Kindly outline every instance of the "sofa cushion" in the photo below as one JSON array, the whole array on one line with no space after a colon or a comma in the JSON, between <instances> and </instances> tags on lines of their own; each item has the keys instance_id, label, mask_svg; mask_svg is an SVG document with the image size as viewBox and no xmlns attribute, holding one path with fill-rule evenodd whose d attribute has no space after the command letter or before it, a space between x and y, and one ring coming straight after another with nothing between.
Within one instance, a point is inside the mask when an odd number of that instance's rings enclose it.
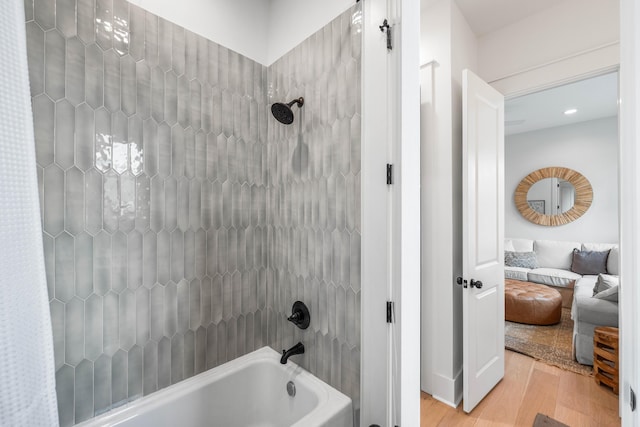
<instances>
[{"instance_id":1,"label":"sofa cushion","mask_svg":"<svg viewBox=\"0 0 640 427\"><path fill-rule=\"evenodd\" d=\"M619 247L617 244L603 243L582 243L582 250L595 251L601 251L610 250L609 256L607 262L607 273L614 275L619 275Z\"/></svg>"},{"instance_id":2,"label":"sofa cushion","mask_svg":"<svg viewBox=\"0 0 640 427\"><path fill-rule=\"evenodd\" d=\"M619 286L615 286L608 289L602 291L593 296L593 298L614 302L618 303L618 292Z\"/></svg>"},{"instance_id":3,"label":"sofa cushion","mask_svg":"<svg viewBox=\"0 0 640 427\"><path fill-rule=\"evenodd\" d=\"M518 239L506 238L505 241L505 251L509 244L513 247L513 251L520 252L530 252L534 250L534 241L530 239Z\"/></svg>"},{"instance_id":4,"label":"sofa cushion","mask_svg":"<svg viewBox=\"0 0 640 427\"><path fill-rule=\"evenodd\" d=\"M505 266L505 279L511 279L523 281L528 281L528 272L532 270L527 268L517 267L511 267Z\"/></svg>"},{"instance_id":5,"label":"sofa cushion","mask_svg":"<svg viewBox=\"0 0 640 427\"><path fill-rule=\"evenodd\" d=\"M515 252L515 247L513 246L513 242L510 240L505 240L504 247L504 251L506 252L510 251L511 252Z\"/></svg>"},{"instance_id":6,"label":"sofa cushion","mask_svg":"<svg viewBox=\"0 0 640 427\"><path fill-rule=\"evenodd\" d=\"M545 268L550 268L570 270L572 262L573 249L577 248L581 248L581 244L577 242L572 242L545 240L536 240L534 243L534 250L536 253L538 261L538 265Z\"/></svg>"},{"instance_id":7,"label":"sofa cushion","mask_svg":"<svg viewBox=\"0 0 640 427\"><path fill-rule=\"evenodd\" d=\"M581 278L582 276L567 270L552 268L537 268L528 272L528 281L532 282L561 287L571 287L575 281Z\"/></svg>"},{"instance_id":8,"label":"sofa cushion","mask_svg":"<svg viewBox=\"0 0 640 427\"><path fill-rule=\"evenodd\" d=\"M530 268L531 269L538 268L537 260L535 252L517 252L505 251L504 255L505 259L505 266L514 267Z\"/></svg>"},{"instance_id":9,"label":"sofa cushion","mask_svg":"<svg viewBox=\"0 0 640 427\"><path fill-rule=\"evenodd\" d=\"M574 249L572 258L571 271L584 275L589 275L605 273L607 272L607 260L610 250L600 251L591 251Z\"/></svg>"},{"instance_id":10,"label":"sofa cushion","mask_svg":"<svg viewBox=\"0 0 640 427\"><path fill-rule=\"evenodd\" d=\"M619 277L611 275L603 274L599 274L593 289L593 294L594 296L599 293L606 290L619 285Z\"/></svg>"}]
</instances>

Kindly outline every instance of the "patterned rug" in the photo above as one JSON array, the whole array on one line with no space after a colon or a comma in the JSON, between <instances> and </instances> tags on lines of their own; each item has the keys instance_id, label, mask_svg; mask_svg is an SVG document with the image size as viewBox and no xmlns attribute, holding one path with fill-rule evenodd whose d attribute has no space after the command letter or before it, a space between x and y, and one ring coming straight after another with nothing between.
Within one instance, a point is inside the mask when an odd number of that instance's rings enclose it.
<instances>
[{"instance_id":1,"label":"patterned rug","mask_svg":"<svg viewBox=\"0 0 640 427\"><path fill-rule=\"evenodd\" d=\"M573 357L572 350L572 339L573 321L571 320L569 308L562 308L562 314L560 323L549 326L537 326L505 321L505 347L510 350L521 353L548 364L583 375L592 376L592 366L578 364Z\"/></svg>"}]
</instances>

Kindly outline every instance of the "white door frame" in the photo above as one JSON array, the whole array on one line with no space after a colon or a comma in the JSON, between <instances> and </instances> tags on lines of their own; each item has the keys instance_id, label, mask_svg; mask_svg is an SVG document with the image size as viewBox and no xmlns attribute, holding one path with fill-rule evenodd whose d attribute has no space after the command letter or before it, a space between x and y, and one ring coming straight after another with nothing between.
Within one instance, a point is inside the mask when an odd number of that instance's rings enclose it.
<instances>
[{"instance_id":1,"label":"white door frame","mask_svg":"<svg viewBox=\"0 0 640 427\"><path fill-rule=\"evenodd\" d=\"M621 293L619 307L621 331L620 409L623 426L640 426L640 410L630 411L630 386L638 394L640 386L640 332L638 308L640 304L640 290L637 283L640 272L640 225L637 220L640 216L640 173L637 169L640 158L640 109L638 105L640 97L640 15L640 4L635 0L620 0L620 100L619 123L620 187L619 191L620 209L620 217Z\"/></svg>"},{"instance_id":2,"label":"white door frame","mask_svg":"<svg viewBox=\"0 0 640 427\"><path fill-rule=\"evenodd\" d=\"M389 162L388 114L387 63L386 42L378 27L386 17L387 11L386 0L364 0L363 5L362 98L361 175L361 372L361 402L360 425L367 426L374 424L385 425L391 413L388 409L388 390L390 389L388 367L389 345L385 311L390 279L390 195L383 175L385 164Z\"/></svg>"},{"instance_id":3,"label":"white door frame","mask_svg":"<svg viewBox=\"0 0 640 427\"><path fill-rule=\"evenodd\" d=\"M420 355L420 201L419 77L420 4L414 0L365 0L363 4L362 123L362 242L362 319L361 406L360 425L366 427L370 424L416 426L420 423L420 391L419 387ZM392 27L393 51L389 54L386 49L386 35L378 30L386 18ZM386 323L385 306L388 299L395 302L395 324L393 328ZM394 184L387 186L385 176L386 163L394 164Z\"/></svg>"}]
</instances>

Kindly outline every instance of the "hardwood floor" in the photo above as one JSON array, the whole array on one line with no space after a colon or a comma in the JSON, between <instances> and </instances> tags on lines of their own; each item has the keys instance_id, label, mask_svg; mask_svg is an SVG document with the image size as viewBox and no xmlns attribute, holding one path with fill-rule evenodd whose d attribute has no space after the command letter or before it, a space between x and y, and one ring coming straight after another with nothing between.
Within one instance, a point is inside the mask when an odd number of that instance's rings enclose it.
<instances>
[{"instance_id":1,"label":"hardwood floor","mask_svg":"<svg viewBox=\"0 0 640 427\"><path fill-rule=\"evenodd\" d=\"M515 352L505 351L505 377L479 405L469 414L464 413L461 405L454 409L425 393L421 394L421 427L436 426L522 426L531 427L537 413L545 414L572 427L620 426L621 422L618 416L618 397L609 388L598 386L592 378L556 368Z\"/></svg>"}]
</instances>

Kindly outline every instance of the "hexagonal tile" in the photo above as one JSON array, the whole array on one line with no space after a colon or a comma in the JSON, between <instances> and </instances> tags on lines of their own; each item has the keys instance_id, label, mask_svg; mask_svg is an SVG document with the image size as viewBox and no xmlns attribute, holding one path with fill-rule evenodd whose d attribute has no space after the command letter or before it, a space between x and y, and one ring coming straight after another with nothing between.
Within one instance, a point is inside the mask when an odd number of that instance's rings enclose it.
<instances>
[{"instance_id":1,"label":"hexagonal tile","mask_svg":"<svg viewBox=\"0 0 640 427\"><path fill-rule=\"evenodd\" d=\"M75 294L82 299L88 298L93 293L93 238L85 233L80 233L75 236Z\"/></svg>"},{"instance_id":2,"label":"hexagonal tile","mask_svg":"<svg viewBox=\"0 0 640 427\"><path fill-rule=\"evenodd\" d=\"M85 357L90 360L94 361L102 354L103 348L103 298L93 293L86 301L85 306L85 321L86 323L84 333Z\"/></svg>"},{"instance_id":3,"label":"hexagonal tile","mask_svg":"<svg viewBox=\"0 0 640 427\"><path fill-rule=\"evenodd\" d=\"M103 356L113 356L118 351L119 345L119 340L118 328L119 324L118 320L119 306L119 299L117 294L110 291L104 295L103 300Z\"/></svg>"},{"instance_id":4,"label":"hexagonal tile","mask_svg":"<svg viewBox=\"0 0 640 427\"><path fill-rule=\"evenodd\" d=\"M170 262L171 266L171 279L175 282L179 282L184 276L184 233L178 229L175 229L171 234L171 258Z\"/></svg>"},{"instance_id":5,"label":"hexagonal tile","mask_svg":"<svg viewBox=\"0 0 640 427\"><path fill-rule=\"evenodd\" d=\"M136 325L136 294L129 289L125 289L119 296L119 313L118 317L119 323L119 346L126 351L130 350L136 341L136 328L132 325Z\"/></svg>"},{"instance_id":6,"label":"hexagonal tile","mask_svg":"<svg viewBox=\"0 0 640 427\"><path fill-rule=\"evenodd\" d=\"M85 359L80 363L77 366L75 370L75 381L74 386L76 398L75 401L75 415L74 422L81 422L93 417L94 411L94 401L93 397L94 383L94 371L93 362Z\"/></svg>"},{"instance_id":7,"label":"hexagonal tile","mask_svg":"<svg viewBox=\"0 0 640 427\"><path fill-rule=\"evenodd\" d=\"M177 204L178 200L177 187L177 181L172 176L164 181L165 195L165 228L170 231L174 230L177 225Z\"/></svg>"},{"instance_id":8,"label":"hexagonal tile","mask_svg":"<svg viewBox=\"0 0 640 427\"><path fill-rule=\"evenodd\" d=\"M85 58L85 95L87 104L94 108L98 108L103 105L104 66L104 62L102 52L98 46L94 44L91 44L86 47Z\"/></svg>"},{"instance_id":9,"label":"hexagonal tile","mask_svg":"<svg viewBox=\"0 0 640 427\"><path fill-rule=\"evenodd\" d=\"M52 165L44 169L44 215L43 222L44 230L54 237L63 230L64 222L64 173L57 165Z\"/></svg>"},{"instance_id":10,"label":"hexagonal tile","mask_svg":"<svg viewBox=\"0 0 640 427\"><path fill-rule=\"evenodd\" d=\"M79 0L76 7L77 25L77 33L79 38L86 44L95 43L95 27L96 21L94 16L95 10L95 0Z\"/></svg>"},{"instance_id":11,"label":"hexagonal tile","mask_svg":"<svg viewBox=\"0 0 640 427\"><path fill-rule=\"evenodd\" d=\"M151 73L148 66L145 62L141 61L136 64L137 86L136 96L137 94L137 115L143 119L149 118L151 114Z\"/></svg>"},{"instance_id":12,"label":"hexagonal tile","mask_svg":"<svg viewBox=\"0 0 640 427\"><path fill-rule=\"evenodd\" d=\"M114 405L120 406L127 399L127 378L128 370L127 366L128 360L126 352L121 349L112 356L112 370L111 383L112 401Z\"/></svg>"},{"instance_id":13,"label":"hexagonal tile","mask_svg":"<svg viewBox=\"0 0 640 427\"><path fill-rule=\"evenodd\" d=\"M125 115L130 116L136 112L136 94L137 90L136 71L137 65L134 59L129 54L120 58L120 95L121 103L120 108Z\"/></svg>"},{"instance_id":14,"label":"hexagonal tile","mask_svg":"<svg viewBox=\"0 0 640 427\"><path fill-rule=\"evenodd\" d=\"M102 296L106 294L111 289L111 265L112 261L111 256L111 236L107 233L102 231L94 237L93 259L94 289L95 293Z\"/></svg>"},{"instance_id":15,"label":"hexagonal tile","mask_svg":"<svg viewBox=\"0 0 640 427\"><path fill-rule=\"evenodd\" d=\"M44 92L44 56L45 50L44 33L41 27L34 22L27 22L26 27L27 49L30 87L32 96L35 96Z\"/></svg>"},{"instance_id":16,"label":"hexagonal tile","mask_svg":"<svg viewBox=\"0 0 640 427\"><path fill-rule=\"evenodd\" d=\"M112 274L111 279L111 289L118 293L120 293L127 288L127 265L129 261L127 255L127 237L123 232L118 232L113 235L111 241L112 248L111 263Z\"/></svg>"},{"instance_id":17,"label":"hexagonal tile","mask_svg":"<svg viewBox=\"0 0 640 427\"><path fill-rule=\"evenodd\" d=\"M84 305L83 301L77 298L73 298L65 304L65 363L74 366L81 362L84 357L84 334L85 322Z\"/></svg>"},{"instance_id":18,"label":"hexagonal tile","mask_svg":"<svg viewBox=\"0 0 640 427\"><path fill-rule=\"evenodd\" d=\"M102 215L103 211L102 207L103 199L103 187L102 174L92 168L85 173L85 224L87 231L95 235L102 229L103 220Z\"/></svg>"},{"instance_id":19,"label":"hexagonal tile","mask_svg":"<svg viewBox=\"0 0 640 427\"><path fill-rule=\"evenodd\" d=\"M177 285L177 330L178 334L184 334L189 328L190 311L189 300L189 281L182 279Z\"/></svg>"},{"instance_id":20,"label":"hexagonal tile","mask_svg":"<svg viewBox=\"0 0 640 427\"><path fill-rule=\"evenodd\" d=\"M159 341L164 335L165 304L164 293L164 286L156 285L150 290L150 338L155 341Z\"/></svg>"},{"instance_id":21,"label":"hexagonal tile","mask_svg":"<svg viewBox=\"0 0 640 427\"><path fill-rule=\"evenodd\" d=\"M177 287L175 283L169 282L165 287L165 304L164 308L165 314L165 337L172 337L176 334L177 328Z\"/></svg>"},{"instance_id":22,"label":"hexagonal tile","mask_svg":"<svg viewBox=\"0 0 640 427\"><path fill-rule=\"evenodd\" d=\"M149 177L143 174L136 178L136 196L135 207L136 213L135 226L138 231L143 232L150 228L150 206L151 190Z\"/></svg>"},{"instance_id":23,"label":"hexagonal tile","mask_svg":"<svg viewBox=\"0 0 640 427\"><path fill-rule=\"evenodd\" d=\"M164 120L165 98L165 75L161 68L157 67L151 68L151 97L150 101L152 117L158 122L162 122Z\"/></svg>"},{"instance_id":24,"label":"hexagonal tile","mask_svg":"<svg viewBox=\"0 0 640 427\"><path fill-rule=\"evenodd\" d=\"M188 78L184 75L180 75L177 70L174 69L179 76L177 80L177 119L178 123L183 128L187 128L190 123L190 92L189 87L190 87Z\"/></svg>"},{"instance_id":25,"label":"hexagonal tile","mask_svg":"<svg viewBox=\"0 0 640 427\"><path fill-rule=\"evenodd\" d=\"M103 226L106 231L113 233L118 230L118 220L120 213L120 195L118 185L118 175L113 170L109 170L106 174L103 175Z\"/></svg>"},{"instance_id":26,"label":"hexagonal tile","mask_svg":"<svg viewBox=\"0 0 640 427\"><path fill-rule=\"evenodd\" d=\"M96 33L96 41L101 48L106 51L112 47L112 39L114 23L113 14L113 0L96 0L95 19L96 25L95 29Z\"/></svg>"},{"instance_id":27,"label":"hexagonal tile","mask_svg":"<svg viewBox=\"0 0 640 427\"><path fill-rule=\"evenodd\" d=\"M201 87L200 83L196 80L192 80L190 83L190 99L189 118L189 122L193 128L193 129L197 130L201 129L201 107L202 109L201 100L202 99L201 92Z\"/></svg>"},{"instance_id":28,"label":"hexagonal tile","mask_svg":"<svg viewBox=\"0 0 640 427\"><path fill-rule=\"evenodd\" d=\"M127 234L128 243L127 244L127 257L128 264L127 285L129 289L135 290L142 285L143 275L143 238L142 234L135 230Z\"/></svg>"},{"instance_id":29,"label":"hexagonal tile","mask_svg":"<svg viewBox=\"0 0 640 427\"><path fill-rule=\"evenodd\" d=\"M85 101L85 46L76 36L67 40L66 45L66 56L65 60L66 66L66 78L65 76L66 98L75 106ZM74 27L75 29L75 20Z\"/></svg>"},{"instance_id":30,"label":"hexagonal tile","mask_svg":"<svg viewBox=\"0 0 640 427\"><path fill-rule=\"evenodd\" d=\"M118 223L118 227L120 231L127 233L134 229L135 225L136 212L136 208L135 204L136 200L136 179L131 173L125 172L120 178L120 201Z\"/></svg>"},{"instance_id":31,"label":"hexagonal tile","mask_svg":"<svg viewBox=\"0 0 640 427\"><path fill-rule=\"evenodd\" d=\"M117 54L112 50L108 50L103 54L104 68L104 106L112 113L119 111L120 109L121 78L120 73L120 60ZM100 43L100 32L98 32L98 39ZM98 25L99 29L103 25ZM103 0L96 0L99 2Z\"/></svg>"},{"instance_id":32,"label":"hexagonal tile","mask_svg":"<svg viewBox=\"0 0 640 427\"><path fill-rule=\"evenodd\" d=\"M139 346L144 346L150 338L150 291L145 287L141 287L136 290L135 299L136 306L135 310L136 328L135 327L136 343Z\"/></svg>"},{"instance_id":33,"label":"hexagonal tile","mask_svg":"<svg viewBox=\"0 0 640 427\"><path fill-rule=\"evenodd\" d=\"M165 230L163 230L157 234L157 271L158 283L165 285L169 282L170 278L170 262L169 262L171 254L171 238L170 233Z\"/></svg>"},{"instance_id":34,"label":"hexagonal tile","mask_svg":"<svg viewBox=\"0 0 640 427\"><path fill-rule=\"evenodd\" d=\"M34 18L38 25L45 30L51 30L55 25L55 0L46 0L34 2Z\"/></svg>"},{"instance_id":35,"label":"hexagonal tile","mask_svg":"<svg viewBox=\"0 0 640 427\"><path fill-rule=\"evenodd\" d=\"M146 11L143 9L132 4L129 5L129 54L137 61L145 58L145 31Z\"/></svg>"},{"instance_id":36,"label":"hexagonal tile","mask_svg":"<svg viewBox=\"0 0 640 427\"><path fill-rule=\"evenodd\" d=\"M172 126L171 143L172 148L171 155L171 167L172 175L176 178L184 176L185 168L185 131L178 125Z\"/></svg>"},{"instance_id":37,"label":"hexagonal tile","mask_svg":"<svg viewBox=\"0 0 640 427\"><path fill-rule=\"evenodd\" d=\"M40 95L32 99L33 108L34 132L36 148L36 159L39 166L46 167L54 162L54 140L52 136L54 132L55 105L47 95Z\"/></svg>"}]
</instances>

